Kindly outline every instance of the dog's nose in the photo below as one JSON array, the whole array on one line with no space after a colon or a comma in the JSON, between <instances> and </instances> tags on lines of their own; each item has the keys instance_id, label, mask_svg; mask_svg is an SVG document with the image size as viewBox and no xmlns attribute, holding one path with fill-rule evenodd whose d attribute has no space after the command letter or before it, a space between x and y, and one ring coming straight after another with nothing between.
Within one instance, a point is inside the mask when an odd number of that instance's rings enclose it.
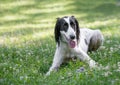
<instances>
[{"instance_id":1,"label":"dog's nose","mask_svg":"<svg viewBox=\"0 0 120 85\"><path fill-rule=\"evenodd\" d=\"M71 40L75 39L75 35L70 35L70 39L73 39Z\"/></svg>"}]
</instances>

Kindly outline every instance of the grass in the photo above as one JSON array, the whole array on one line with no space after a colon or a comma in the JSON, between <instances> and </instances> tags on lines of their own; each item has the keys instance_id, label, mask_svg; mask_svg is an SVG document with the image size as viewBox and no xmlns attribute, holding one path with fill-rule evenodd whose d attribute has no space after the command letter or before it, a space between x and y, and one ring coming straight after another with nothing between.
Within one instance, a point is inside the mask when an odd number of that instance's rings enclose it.
<instances>
[{"instance_id":1,"label":"grass","mask_svg":"<svg viewBox=\"0 0 120 85\"><path fill-rule=\"evenodd\" d=\"M94 0L88 1L90 0L59 0L61 1L53 0L1 0L0 3L0 85L80 85L78 84L85 85L120 85L120 79L119 81L120 75L120 23L119 25L120 19L120 7L116 5L117 1L111 0L107 1L103 0L98 1ZM96 61L105 67L99 70L97 69L89 69L88 65L83 62L70 62L66 65L62 66L58 72L53 73L47 77L44 76L47 71L51 65L54 54L55 48L55 44L53 32L56 19L58 17L64 16L65 15L74 15L78 20L81 27L88 27L92 29L100 29L102 32L105 38L103 49L100 49L96 52L89 54ZM76 70L84 65L85 71L81 73L76 73Z\"/></svg>"}]
</instances>

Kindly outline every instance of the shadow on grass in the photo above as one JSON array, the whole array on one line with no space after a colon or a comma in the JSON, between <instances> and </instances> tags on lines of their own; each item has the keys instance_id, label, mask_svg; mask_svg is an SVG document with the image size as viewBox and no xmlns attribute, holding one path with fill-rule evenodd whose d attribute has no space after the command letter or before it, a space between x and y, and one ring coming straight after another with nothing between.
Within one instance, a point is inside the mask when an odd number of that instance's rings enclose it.
<instances>
[{"instance_id":1,"label":"shadow on grass","mask_svg":"<svg viewBox=\"0 0 120 85\"><path fill-rule=\"evenodd\" d=\"M88 3L84 1L78 1L78 0L74 2L73 5L76 6L75 10L76 14L77 12L79 16L81 13L85 13L87 15L78 19L81 20L83 20L87 22L91 22L100 20L101 21L105 21L103 20L110 19L108 20L116 18L120 18L119 15L120 15L119 6L116 6L115 2L108 2L110 1L106 2L107 1L103 2L101 1L93 2L88 1L90 2Z\"/></svg>"},{"instance_id":2,"label":"shadow on grass","mask_svg":"<svg viewBox=\"0 0 120 85\"><path fill-rule=\"evenodd\" d=\"M11 25L13 26L17 24L23 24L25 27L24 23L38 24L40 24L40 25L44 23L44 25L48 25L47 28L54 28L53 26L56 18L57 17L67 15L77 15L77 17L81 24L82 21L83 22L89 23L87 22L93 22L97 20L98 21L103 21L107 19L119 18L120 12L119 13L119 8L114 2L108 1L106 4L106 1L92 1L92 2L81 0L82 1L77 0L73 1L68 1L64 3L62 3L59 1L51 1L53 0L48 1L40 0L42 1L37 0L33 1L29 1L31 2L25 1L21 1L20 0L21 4L18 4L19 1L15 2L4 3L0 3L4 5L7 4L12 4L10 8L8 7L5 9L4 7L1 11L2 15L0 16L3 17L7 15L23 15L23 16L28 19L22 19L22 16L19 21L18 17L19 16L15 17L15 21L13 18L13 20L5 18L5 19L3 18L0 22L1 25L9 28L10 24ZM28 35L33 33L32 31L38 32L36 31L40 30L43 31L40 29L45 27L40 26L40 28L36 30L37 29L33 29L37 27L34 26L29 28L28 29L26 25L25 29L21 28L15 30L17 31L13 31L13 36L15 36L21 32L21 35ZM5 34L6 34L11 35L11 32L5 32ZM53 24L53 25L49 26L48 24L50 21L50 24ZM85 14L85 16L80 16L83 14ZM42 20L46 20L45 22L42 22ZM2 32L1 36L4 35L4 32L3 34ZM19 5L15 5L15 3L17 4ZM50 20L47 20L48 18ZM10 28L11 30L12 28L12 27ZM36 22L37 21L39 22Z\"/></svg>"},{"instance_id":3,"label":"shadow on grass","mask_svg":"<svg viewBox=\"0 0 120 85\"><path fill-rule=\"evenodd\" d=\"M114 15L114 16L118 14L120 14L120 10L118 5L117 7L116 4L112 3L104 3L106 4L102 4L94 8L94 10L97 10L95 11L103 14L103 16L107 16Z\"/></svg>"}]
</instances>

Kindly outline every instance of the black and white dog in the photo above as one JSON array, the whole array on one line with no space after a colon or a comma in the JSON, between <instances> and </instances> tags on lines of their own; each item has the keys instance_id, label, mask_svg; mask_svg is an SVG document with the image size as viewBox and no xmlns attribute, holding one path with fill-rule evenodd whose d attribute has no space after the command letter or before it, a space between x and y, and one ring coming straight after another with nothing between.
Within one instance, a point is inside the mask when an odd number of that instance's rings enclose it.
<instances>
[{"instance_id":1,"label":"black and white dog","mask_svg":"<svg viewBox=\"0 0 120 85\"><path fill-rule=\"evenodd\" d=\"M89 52L97 50L99 48L103 41L103 36L101 32L99 31L101 30L93 30L85 28L83 29L79 29L79 24L75 17L73 16L64 16L66 17L58 18L57 20L54 33L55 34L55 38L57 45L56 50L53 61L52 65L46 75L49 75L51 71L56 70L60 67L60 66L66 59L67 58L72 58L76 57L81 60L86 62L87 63L88 63L91 68L96 67L96 62L88 56L87 52Z\"/></svg>"}]
</instances>

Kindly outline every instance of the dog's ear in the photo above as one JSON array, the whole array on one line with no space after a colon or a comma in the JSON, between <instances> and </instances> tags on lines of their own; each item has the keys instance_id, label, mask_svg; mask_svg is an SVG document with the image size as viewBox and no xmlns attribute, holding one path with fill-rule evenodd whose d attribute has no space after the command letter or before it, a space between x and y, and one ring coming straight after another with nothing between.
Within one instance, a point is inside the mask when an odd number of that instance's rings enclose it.
<instances>
[{"instance_id":1,"label":"dog's ear","mask_svg":"<svg viewBox=\"0 0 120 85\"><path fill-rule=\"evenodd\" d=\"M76 26L76 33L77 43L79 43L80 30L78 21L77 20L74 16L70 16L75 20Z\"/></svg>"},{"instance_id":2,"label":"dog's ear","mask_svg":"<svg viewBox=\"0 0 120 85\"><path fill-rule=\"evenodd\" d=\"M58 17L55 19L59 20L61 18Z\"/></svg>"},{"instance_id":3,"label":"dog's ear","mask_svg":"<svg viewBox=\"0 0 120 85\"><path fill-rule=\"evenodd\" d=\"M60 18L57 18L56 24L54 30L55 41L59 44L58 45L60 44L60 40L59 42L60 38L59 40L60 36Z\"/></svg>"},{"instance_id":4,"label":"dog's ear","mask_svg":"<svg viewBox=\"0 0 120 85\"><path fill-rule=\"evenodd\" d=\"M75 18L73 15L70 17Z\"/></svg>"}]
</instances>

